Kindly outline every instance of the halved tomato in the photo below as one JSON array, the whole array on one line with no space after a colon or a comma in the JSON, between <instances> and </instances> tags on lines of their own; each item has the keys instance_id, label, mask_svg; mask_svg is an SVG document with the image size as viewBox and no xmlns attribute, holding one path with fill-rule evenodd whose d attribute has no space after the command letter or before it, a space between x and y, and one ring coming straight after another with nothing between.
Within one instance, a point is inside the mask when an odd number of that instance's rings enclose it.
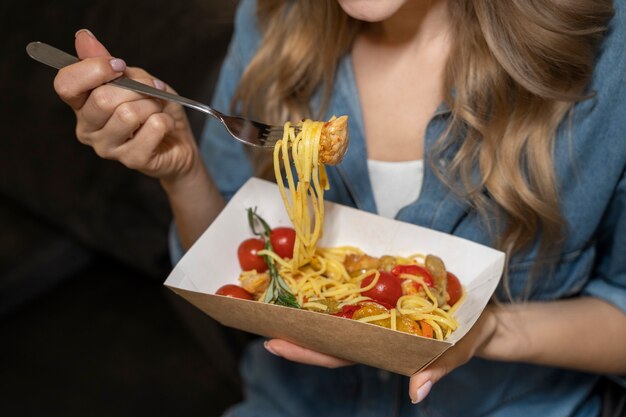
<instances>
[{"instance_id":1,"label":"halved tomato","mask_svg":"<svg viewBox=\"0 0 626 417\"><path fill-rule=\"evenodd\" d=\"M219 288L216 292L217 295L221 295L229 297L238 298L242 299L253 300L253 296L247 291L243 288L237 285L233 284L228 284Z\"/></svg>"}]
</instances>

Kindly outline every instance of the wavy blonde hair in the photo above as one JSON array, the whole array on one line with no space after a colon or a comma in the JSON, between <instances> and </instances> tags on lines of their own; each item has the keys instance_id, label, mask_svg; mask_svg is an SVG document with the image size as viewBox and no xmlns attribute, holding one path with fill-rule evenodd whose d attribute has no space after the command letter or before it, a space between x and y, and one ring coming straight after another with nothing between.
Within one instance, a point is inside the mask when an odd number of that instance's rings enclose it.
<instances>
[{"instance_id":1,"label":"wavy blonde hair","mask_svg":"<svg viewBox=\"0 0 626 417\"><path fill-rule=\"evenodd\" d=\"M439 140L435 152L443 152L451 146L459 147L450 165L443 171L436 169L442 179L450 186L463 191L463 196L482 214L494 219L494 213L505 213L504 222L495 226L494 245L510 254L530 247L539 237L541 253L546 253L566 236L565 223L561 214L553 154L556 130L576 102L589 96L586 87L590 79L599 42L613 13L611 0L451 0L448 7L455 33L444 76L445 99L451 111L449 130ZM264 36L262 44L240 81L234 100L247 115L275 123L307 117L322 117L329 99L339 58L348 52L361 23L346 15L335 0L310 1L259 0L257 14ZM322 86L322 105L317 109L310 109L311 97Z\"/></svg>"}]
</instances>

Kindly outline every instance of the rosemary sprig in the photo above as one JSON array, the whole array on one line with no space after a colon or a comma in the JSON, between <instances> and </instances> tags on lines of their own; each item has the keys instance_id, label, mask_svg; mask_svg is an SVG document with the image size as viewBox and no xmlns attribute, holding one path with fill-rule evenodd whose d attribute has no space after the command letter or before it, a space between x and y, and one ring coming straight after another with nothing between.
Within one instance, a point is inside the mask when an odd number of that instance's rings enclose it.
<instances>
[{"instance_id":1,"label":"rosemary sprig","mask_svg":"<svg viewBox=\"0 0 626 417\"><path fill-rule=\"evenodd\" d=\"M301 308L291 290L279 274L273 258L269 256L263 255L264 260L268 266L268 270L270 277L270 282L264 298L264 303L272 303L289 307ZM248 208L248 221L252 232L256 235L264 238L265 244L265 250L274 252L271 244L270 237L271 229L268 224L261 216L256 213L256 209ZM256 225L257 221L262 226L262 231L256 231Z\"/></svg>"}]
</instances>

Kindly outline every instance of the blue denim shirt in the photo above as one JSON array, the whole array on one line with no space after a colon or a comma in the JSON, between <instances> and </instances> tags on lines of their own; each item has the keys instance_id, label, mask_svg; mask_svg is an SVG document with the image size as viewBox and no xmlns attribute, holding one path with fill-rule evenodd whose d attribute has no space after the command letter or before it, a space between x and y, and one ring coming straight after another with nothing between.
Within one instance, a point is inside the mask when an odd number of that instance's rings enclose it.
<instances>
[{"instance_id":1,"label":"blue denim shirt","mask_svg":"<svg viewBox=\"0 0 626 417\"><path fill-rule=\"evenodd\" d=\"M360 365L331 370L296 364L268 354L259 343L253 343L246 351L241 368L246 387L246 400L229 411L228 416L499 416L594 416L599 414L600 398L593 390L600 376L531 364L494 362L476 358L455 370L434 386L429 396L420 405L411 405L408 395L408 378ZM596 65L591 87L596 96L576 105L571 119L559 129L555 152L556 164L563 214L569 227L569 234L555 270L549 275L541 276L527 296L532 300L555 300L584 294L601 298L622 310L626 310L626 100L626 26L624 4L619 0L616 5L616 13ZM367 171L363 121L349 54L340 63L327 116L349 115L351 144L342 164L329 169L330 188L327 199L371 212L377 211ZM398 212L397 219L413 223L490 245L490 238L478 215L441 183L426 163L420 198ZM241 144L229 138L221 125L210 119L201 140L202 155L220 190L227 199L252 175L252 169ZM242 73L257 49L261 39L255 19L256 1L241 1L237 15L234 36L222 69L213 104L219 110L228 111L231 98ZM511 258L509 276L513 297L522 298L537 250ZM449 113L443 104L428 124L425 137L426 154L448 123ZM172 232L172 255L175 262L183 254L175 236ZM606 340L601 330L602 317L598 317L598 344ZM448 163L449 155L434 162L443 166Z\"/></svg>"}]
</instances>

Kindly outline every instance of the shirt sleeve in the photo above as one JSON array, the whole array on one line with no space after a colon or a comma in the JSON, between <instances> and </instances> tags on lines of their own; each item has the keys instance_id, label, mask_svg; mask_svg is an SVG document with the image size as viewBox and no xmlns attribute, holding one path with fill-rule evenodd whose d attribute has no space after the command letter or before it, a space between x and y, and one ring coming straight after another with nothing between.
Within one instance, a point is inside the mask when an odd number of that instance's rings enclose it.
<instances>
[{"instance_id":1,"label":"shirt sleeve","mask_svg":"<svg viewBox=\"0 0 626 417\"><path fill-rule=\"evenodd\" d=\"M231 137L220 122L208 116L200 140L199 145L202 158L223 197L228 201L253 173L252 167L242 144ZM233 114L230 110L231 101L245 67L254 54L260 42L260 36L256 20L256 1L245 0L240 2L235 18L234 32L225 58L222 64L211 106L217 110L229 114ZM177 234L175 224L171 223L169 234L169 245L171 262L174 266L184 255L184 250Z\"/></svg>"},{"instance_id":2,"label":"shirt sleeve","mask_svg":"<svg viewBox=\"0 0 626 417\"><path fill-rule=\"evenodd\" d=\"M601 81L605 84L605 98L610 104L610 122L605 126L609 131L606 149L618 155L616 159L622 161L621 170L610 200L595 236L596 260L590 279L582 290L583 294L604 300L626 314L626 147L623 140L623 133L626 122L624 115L626 104L624 84L624 72L626 64L623 53L623 43L626 39L626 12L623 2L615 3L616 13L610 25L608 40L604 45L602 64L604 68L598 73L604 75ZM626 388L626 375L610 377Z\"/></svg>"},{"instance_id":3,"label":"shirt sleeve","mask_svg":"<svg viewBox=\"0 0 626 417\"><path fill-rule=\"evenodd\" d=\"M611 304L626 314L626 170L624 170L614 194L598 237L597 249L598 259L594 270L593 277L583 289L583 294L599 298ZM609 377L626 388L626 375L613 375Z\"/></svg>"},{"instance_id":4,"label":"shirt sleeve","mask_svg":"<svg viewBox=\"0 0 626 417\"><path fill-rule=\"evenodd\" d=\"M624 171L614 193L603 223L598 235L597 249L598 259L594 272L594 279L590 280L583 290L584 294L602 298L624 312L626 315L626 182L626 171Z\"/></svg>"}]
</instances>

